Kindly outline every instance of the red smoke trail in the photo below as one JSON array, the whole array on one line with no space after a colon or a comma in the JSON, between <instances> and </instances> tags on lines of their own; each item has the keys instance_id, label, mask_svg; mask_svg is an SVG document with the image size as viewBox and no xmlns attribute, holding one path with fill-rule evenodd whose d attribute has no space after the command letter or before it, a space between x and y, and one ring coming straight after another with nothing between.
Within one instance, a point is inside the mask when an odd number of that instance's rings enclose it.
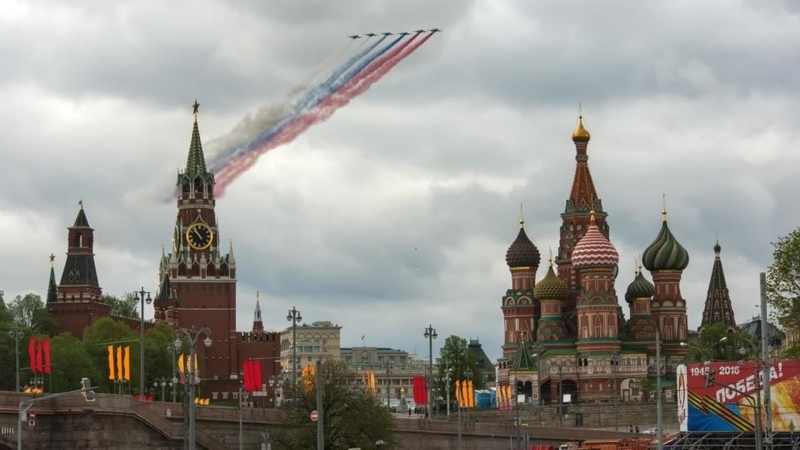
<instances>
[{"instance_id":1,"label":"red smoke trail","mask_svg":"<svg viewBox=\"0 0 800 450\"><path fill-rule=\"evenodd\" d=\"M322 102L311 112L299 118L263 146L243 155L216 175L215 196L222 197L226 187L240 175L252 166L262 154L276 147L290 142L311 126L328 119L340 108L347 105L352 99L366 91L390 71L396 65L415 51L427 41L434 33L430 33L418 42L411 44L419 34L415 35L396 49L369 66L360 74Z\"/></svg>"}]
</instances>

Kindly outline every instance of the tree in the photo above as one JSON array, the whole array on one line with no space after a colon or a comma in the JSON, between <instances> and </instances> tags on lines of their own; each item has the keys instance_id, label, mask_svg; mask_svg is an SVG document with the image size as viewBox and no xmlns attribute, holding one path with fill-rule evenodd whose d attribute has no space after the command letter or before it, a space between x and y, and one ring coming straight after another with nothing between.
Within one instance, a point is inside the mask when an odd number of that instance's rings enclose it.
<instances>
[{"instance_id":1,"label":"tree","mask_svg":"<svg viewBox=\"0 0 800 450\"><path fill-rule=\"evenodd\" d=\"M744 346L749 351L750 345L738 330L734 330L724 323L716 323L703 327L699 338L689 343L689 352L686 358L687 362L703 362L708 360L715 361L737 361L743 357L738 350Z\"/></svg>"},{"instance_id":2,"label":"tree","mask_svg":"<svg viewBox=\"0 0 800 450\"><path fill-rule=\"evenodd\" d=\"M340 361L324 361L321 366L323 391L322 395L325 448L329 450L343 450L351 448L374 449L377 442L382 441L389 446L392 442L392 433L393 421L387 408L365 391L357 374L349 370L345 363ZM290 426L276 433L273 439L275 447L283 449L316 449L316 423L310 420L311 412L317 410L316 394L318 390L314 376L304 379L294 402L284 404Z\"/></svg>"},{"instance_id":3,"label":"tree","mask_svg":"<svg viewBox=\"0 0 800 450\"><path fill-rule=\"evenodd\" d=\"M138 367L139 344L138 340L139 336L124 323L105 317L85 329L83 337L83 345L93 364L104 375L99 377L97 384L100 392L114 392L114 382L109 379L108 354L108 345L121 346L121 347L130 346L131 374L130 386L138 387L139 371L132 368Z\"/></svg>"},{"instance_id":4,"label":"tree","mask_svg":"<svg viewBox=\"0 0 800 450\"><path fill-rule=\"evenodd\" d=\"M16 325L21 328L29 329L35 334L43 334L50 335L54 334L57 328L56 322L52 317L38 294L33 293L29 293L22 296L18 296L8 305L8 309L11 314Z\"/></svg>"},{"instance_id":5,"label":"tree","mask_svg":"<svg viewBox=\"0 0 800 450\"><path fill-rule=\"evenodd\" d=\"M767 292L768 300L780 325L792 332L800 329L800 227L787 235L772 243L774 248L772 265L769 266L767 273ZM800 342L797 342L793 347L788 349L786 357L800 357Z\"/></svg>"},{"instance_id":6,"label":"tree","mask_svg":"<svg viewBox=\"0 0 800 450\"><path fill-rule=\"evenodd\" d=\"M110 314L117 317L140 318L139 310L137 306L139 302L135 294L128 292L119 297L109 294L103 294L100 298L100 302L107 304L111 307Z\"/></svg>"},{"instance_id":7,"label":"tree","mask_svg":"<svg viewBox=\"0 0 800 450\"><path fill-rule=\"evenodd\" d=\"M634 386L640 391L641 395L641 400L645 402L649 401L651 394L655 389L655 385L651 382L649 378L645 377L643 378L639 378L634 380Z\"/></svg>"},{"instance_id":8,"label":"tree","mask_svg":"<svg viewBox=\"0 0 800 450\"><path fill-rule=\"evenodd\" d=\"M96 385L104 379L108 378L107 371L103 370L95 364L82 342L69 333L63 333L51 338L51 375L45 375L46 389L51 390L49 382L52 386L52 392L61 392L79 389L83 377L91 378L92 384Z\"/></svg>"},{"instance_id":9,"label":"tree","mask_svg":"<svg viewBox=\"0 0 800 450\"><path fill-rule=\"evenodd\" d=\"M468 371L472 373L472 377L474 389L482 389L484 385L483 375L480 371L474 353L469 349L467 340L458 336L452 335L445 340L443 347L440 349L440 356L436 362L438 373L437 379L433 383L435 390L438 392L446 393L445 389L449 390L451 402L455 400L455 380L464 380ZM450 372L450 384L445 388L445 379L448 369ZM446 397L446 394L441 396Z\"/></svg>"}]
</instances>

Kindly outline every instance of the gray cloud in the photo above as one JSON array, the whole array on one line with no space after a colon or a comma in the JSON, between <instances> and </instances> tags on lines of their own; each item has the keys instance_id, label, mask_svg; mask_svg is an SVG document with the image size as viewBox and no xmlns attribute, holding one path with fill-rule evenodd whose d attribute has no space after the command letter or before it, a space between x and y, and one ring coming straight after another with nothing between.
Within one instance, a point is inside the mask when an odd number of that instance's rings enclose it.
<instances>
[{"instance_id":1,"label":"gray cloud","mask_svg":"<svg viewBox=\"0 0 800 450\"><path fill-rule=\"evenodd\" d=\"M656 236L660 223L661 195L666 192L670 227L693 258L683 278L691 325L698 326L710 274L717 231L738 320L754 315L758 275L771 261L771 242L800 224L795 202L798 128L793 109L798 99L798 14L794 2L703 2L638 3L424 2L265 2L229 3L208 0L119 5L107 2L39 2L16 4L0 13L0 57L9 63L0 74L3 164L0 231L7 237L6 258L13 258L15 272L0 287L10 296L34 290L44 295L49 268L46 255L64 253L66 234L82 197L96 234L99 277L105 291L118 294L143 286L154 291L161 244L169 247L176 208L160 202L173 188L175 168L184 165L191 124L189 105L196 97L201 103L200 127L205 143L226 134L248 113L276 101L346 42L348 34L436 27L444 29L364 94L292 143L267 153L217 202L222 238L234 242L240 273L238 329L249 328L257 290L268 328L285 328L285 310L297 305L307 320L331 320L343 326L344 346L365 344L397 347L427 355L422 329L432 323L440 335L435 351L450 333L480 339L490 356L497 357L502 338L501 296L511 284L503 255L516 234L519 205L524 202L528 233L543 253L557 247L559 220L574 172L574 147L570 139L580 101L592 136L589 151L593 178L609 216L612 240L623 258L618 291L630 283L635 259Z\"/></svg>"}]
</instances>

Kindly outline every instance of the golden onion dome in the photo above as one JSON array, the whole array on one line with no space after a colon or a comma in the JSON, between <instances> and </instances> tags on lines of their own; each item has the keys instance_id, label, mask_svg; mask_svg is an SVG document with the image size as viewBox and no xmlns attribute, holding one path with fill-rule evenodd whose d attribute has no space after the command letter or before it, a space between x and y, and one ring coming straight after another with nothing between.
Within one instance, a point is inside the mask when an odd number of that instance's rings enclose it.
<instances>
[{"instance_id":1,"label":"golden onion dome","mask_svg":"<svg viewBox=\"0 0 800 450\"><path fill-rule=\"evenodd\" d=\"M577 126L572 135L572 140L576 143L580 142L584 143L589 142L590 138L590 133L586 129L583 124L582 120L582 116L579 116L579 122Z\"/></svg>"}]
</instances>

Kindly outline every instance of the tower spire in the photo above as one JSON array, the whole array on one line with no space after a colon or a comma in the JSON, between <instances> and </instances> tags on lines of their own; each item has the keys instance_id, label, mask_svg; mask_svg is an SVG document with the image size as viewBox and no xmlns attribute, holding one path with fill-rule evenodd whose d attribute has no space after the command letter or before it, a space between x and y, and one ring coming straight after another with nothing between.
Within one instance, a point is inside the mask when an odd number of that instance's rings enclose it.
<instances>
[{"instance_id":1,"label":"tower spire","mask_svg":"<svg viewBox=\"0 0 800 450\"><path fill-rule=\"evenodd\" d=\"M199 175L205 175L208 173L206 167L198 125L199 104L196 99L192 106L193 108L193 117L194 117L192 133L185 171L188 176L192 177Z\"/></svg>"},{"instance_id":2,"label":"tower spire","mask_svg":"<svg viewBox=\"0 0 800 450\"><path fill-rule=\"evenodd\" d=\"M736 328L735 317L730 297L720 256L721 248L718 239L714 247L715 257L713 265L705 304L700 329L711 324L722 322L731 327Z\"/></svg>"},{"instance_id":3,"label":"tower spire","mask_svg":"<svg viewBox=\"0 0 800 450\"><path fill-rule=\"evenodd\" d=\"M57 287L54 270L54 263L55 255L51 253L49 257L50 265L50 272L48 289L46 303L49 304L57 302Z\"/></svg>"},{"instance_id":4,"label":"tower spire","mask_svg":"<svg viewBox=\"0 0 800 450\"><path fill-rule=\"evenodd\" d=\"M252 331L264 331L263 324L261 314L260 303L259 305L260 292L256 291L256 302L254 314L254 320L253 324Z\"/></svg>"}]
</instances>

